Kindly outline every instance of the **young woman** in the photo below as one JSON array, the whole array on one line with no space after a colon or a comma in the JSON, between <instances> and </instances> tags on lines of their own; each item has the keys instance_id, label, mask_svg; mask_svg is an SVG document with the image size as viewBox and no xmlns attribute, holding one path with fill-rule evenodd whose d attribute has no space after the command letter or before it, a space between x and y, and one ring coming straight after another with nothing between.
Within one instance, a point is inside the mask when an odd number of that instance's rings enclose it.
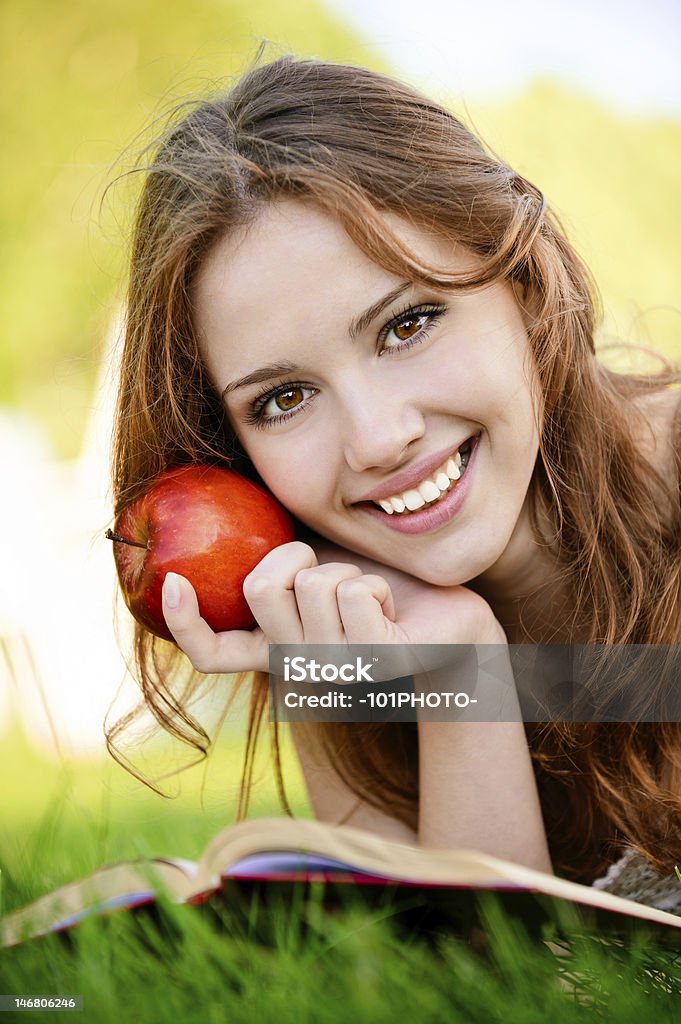
<instances>
[{"instance_id":1,"label":"young woman","mask_svg":"<svg viewBox=\"0 0 681 1024\"><path fill-rule=\"evenodd\" d=\"M594 352L594 304L589 278L538 189L497 159L448 111L399 83L360 68L285 58L250 70L231 91L193 108L167 131L148 169L135 227L113 463L116 512L135 497L162 468L195 460L223 462L263 482L297 519L301 539L270 552L243 584L258 629L215 635L200 617L192 584L170 573L164 587L164 614L177 643L199 673L245 673L252 686L247 765L267 706L267 643L578 643L677 644L681 638L681 374L669 366L655 376L618 375L599 364ZM418 723L296 725L293 734L316 815L410 842L439 847L467 846L590 883L626 852L659 883L681 862L681 726L676 723ZM185 709L193 684L175 697L170 684L181 652L137 629L136 651L144 698L165 728L203 750L208 737Z\"/></svg>"}]
</instances>

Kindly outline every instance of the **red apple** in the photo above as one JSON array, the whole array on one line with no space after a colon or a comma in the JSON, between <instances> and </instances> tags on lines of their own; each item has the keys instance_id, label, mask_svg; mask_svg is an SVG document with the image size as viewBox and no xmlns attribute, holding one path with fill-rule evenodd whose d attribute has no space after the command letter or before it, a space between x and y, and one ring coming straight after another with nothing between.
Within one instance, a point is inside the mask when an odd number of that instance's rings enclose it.
<instances>
[{"instance_id":1,"label":"red apple","mask_svg":"<svg viewBox=\"0 0 681 1024\"><path fill-rule=\"evenodd\" d=\"M187 578L195 588L201 615L216 632L253 628L256 624L242 591L243 580L273 547L295 540L293 524L287 512L268 492L245 478L225 468L192 464L162 472L151 483L145 493L123 509L117 517L113 531L108 530L106 536L114 542L114 556L120 584L126 604L137 621L157 636L173 641L162 612L162 586L167 571L175 572Z\"/></svg>"}]
</instances>

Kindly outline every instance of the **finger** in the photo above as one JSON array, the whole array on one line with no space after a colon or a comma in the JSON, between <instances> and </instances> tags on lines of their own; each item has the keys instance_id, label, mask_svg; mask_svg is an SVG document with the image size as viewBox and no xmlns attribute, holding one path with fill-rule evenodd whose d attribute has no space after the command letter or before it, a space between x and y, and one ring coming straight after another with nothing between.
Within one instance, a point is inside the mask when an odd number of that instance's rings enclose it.
<instances>
[{"instance_id":1,"label":"finger","mask_svg":"<svg viewBox=\"0 0 681 1024\"><path fill-rule=\"evenodd\" d=\"M352 644L367 644L388 642L393 634L389 625L395 621L395 611L392 593L387 581L378 575L362 575L356 578L339 582L337 593L337 602L347 641Z\"/></svg>"},{"instance_id":2,"label":"finger","mask_svg":"<svg viewBox=\"0 0 681 1024\"><path fill-rule=\"evenodd\" d=\"M301 570L295 577L294 588L298 609L303 628L304 643L337 644L345 643L345 633L337 601L337 588L342 581L362 576L361 569L354 565L342 563L328 563Z\"/></svg>"},{"instance_id":3,"label":"finger","mask_svg":"<svg viewBox=\"0 0 681 1024\"><path fill-rule=\"evenodd\" d=\"M295 578L300 571L317 565L317 557L310 545L295 541L277 547L268 553L245 579L243 585L243 593L256 620L271 644L290 644L303 643L303 629L294 590Z\"/></svg>"},{"instance_id":4,"label":"finger","mask_svg":"<svg viewBox=\"0 0 681 1024\"><path fill-rule=\"evenodd\" d=\"M204 673L232 673L242 671L266 671L268 666L266 645L259 631L238 630L216 633L200 615L196 593L190 581L175 573L167 573L162 587L162 607L167 626L176 642L197 670Z\"/></svg>"}]
</instances>

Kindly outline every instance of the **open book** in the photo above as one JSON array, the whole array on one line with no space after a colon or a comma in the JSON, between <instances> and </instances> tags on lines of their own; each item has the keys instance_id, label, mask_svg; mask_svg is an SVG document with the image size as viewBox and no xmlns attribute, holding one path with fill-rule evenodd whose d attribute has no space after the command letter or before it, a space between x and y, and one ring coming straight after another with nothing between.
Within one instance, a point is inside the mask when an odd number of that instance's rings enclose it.
<instances>
[{"instance_id":1,"label":"open book","mask_svg":"<svg viewBox=\"0 0 681 1024\"><path fill-rule=\"evenodd\" d=\"M431 890L488 890L534 893L586 907L677 929L681 940L681 917L589 887L466 849L450 851L418 848L384 839L356 828L290 818L262 818L246 821L223 830L212 840L197 863L177 858L132 861L105 866L84 879L69 883L35 902L0 919L0 945L11 946L27 939L70 928L86 917L153 903L161 891L178 903L202 904L224 887L228 878L256 882L311 882L344 883L365 886L416 886Z\"/></svg>"}]
</instances>

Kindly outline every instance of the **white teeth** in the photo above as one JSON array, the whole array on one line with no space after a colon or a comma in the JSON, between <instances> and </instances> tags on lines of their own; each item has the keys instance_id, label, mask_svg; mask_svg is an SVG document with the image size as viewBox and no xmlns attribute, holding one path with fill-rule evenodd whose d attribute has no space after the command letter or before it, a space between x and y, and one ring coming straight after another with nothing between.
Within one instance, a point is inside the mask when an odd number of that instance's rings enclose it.
<instances>
[{"instance_id":1,"label":"white teeth","mask_svg":"<svg viewBox=\"0 0 681 1024\"><path fill-rule=\"evenodd\" d=\"M403 496L406 507L409 511L414 511L422 507L426 502L419 491L414 489L406 491Z\"/></svg>"},{"instance_id":2,"label":"white teeth","mask_svg":"<svg viewBox=\"0 0 681 1024\"><path fill-rule=\"evenodd\" d=\"M440 489L432 480L426 480L424 483L419 485L418 490L425 502L434 501L440 497Z\"/></svg>"},{"instance_id":3,"label":"white teeth","mask_svg":"<svg viewBox=\"0 0 681 1024\"><path fill-rule=\"evenodd\" d=\"M462 459L459 449L453 454L444 465L435 471L433 477L425 480L416 487L403 492L375 502L386 514L391 515L395 513L413 512L440 499L443 494L450 490L452 482L460 479L463 471Z\"/></svg>"}]
</instances>

